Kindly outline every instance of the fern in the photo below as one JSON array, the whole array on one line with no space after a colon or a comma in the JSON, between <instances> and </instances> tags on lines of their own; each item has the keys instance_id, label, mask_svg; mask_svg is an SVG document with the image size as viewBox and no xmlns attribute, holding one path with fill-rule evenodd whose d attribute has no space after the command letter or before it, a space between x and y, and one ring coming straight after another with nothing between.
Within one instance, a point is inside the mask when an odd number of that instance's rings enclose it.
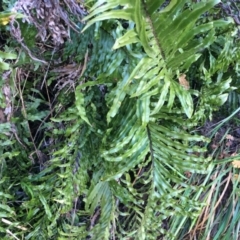
<instances>
[{"instance_id":1,"label":"fern","mask_svg":"<svg viewBox=\"0 0 240 240\"><path fill-rule=\"evenodd\" d=\"M48 153L48 160L41 165L41 169L34 169L28 161L29 156L36 156L42 152L21 151L21 144L9 140L4 134L0 141L7 146L2 152L2 174L8 177L1 179L0 189L2 206L10 206L9 199L23 202L18 206L6 207L2 213L19 227L19 222L24 223L24 230L14 233L27 239L159 239L165 237L169 239L177 238L175 232L169 230L164 224L173 216L195 219L204 204L198 202L196 198L190 197L199 192L202 188L188 183L185 172L204 173L212 166L211 159L204 155L206 150L204 146L208 139L190 133L190 129L200 121L209 117L224 101L230 88L231 77L221 75L215 76L221 68L226 69L231 59L225 60L224 56L230 51L226 45L222 54L216 59L204 54L221 41L216 36L220 28L229 30L230 20L199 21L203 14L220 1L213 0L196 3L185 0L181 1L173 0L167 5L166 1L114 0L99 0L91 7L82 35L72 33L73 41L65 44L64 51L64 61L70 56L83 65L83 70L75 90L75 103L59 113L57 104L53 109L54 116L41 128L47 130L43 140L53 139L55 143L44 147L42 151ZM32 98L31 93L32 84L28 83L25 95L29 115L22 119L15 119L21 138L31 151L33 147L29 140L28 121L43 121L49 116L49 112L37 110L41 103L47 103L41 98ZM192 88L188 90L178 81L184 72L190 77L191 66L197 66L202 87L199 91ZM6 174L6 158L9 166L13 166L13 177ZM0 126L3 132L9 130L10 124L5 124ZM10 154L6 152L14 143L15 151ZM9 181L11 185L7 190L3 185ZM19 166L15 166L16 154ZM6 232L0 224L0 232ZM79 28L83 29L83 24L79 24Z\"/></svg>"},{"instance_id":2,"label":"fern","mask_svg":"<svg viewBox=\"0 0 240 240\"><path fill-rule=\"evenodd\" d=\"M166 231L162 226L162 222L171 216L176 215L188 216L194 218L201 208L201 204L190 198L184 197L180 194L186 191L197 191L195 187L183 184L184 172L189 171L203 173L208 169L210 159L203 157L199 157L206 149L199 147L190 148L189 143L207 141L203 137L189 135L184 129L182 118L186 118L182 114L178 116L177 112L184 112L188 118L194 120L194 108L192 92L185 89L176 81L180 74L188 69L201 55L201 51L209 46L216 40L215 29L219 26L223 27L228 25L230 21L217 20L203 24L195 24L202 14L219 2L211 1L188 5L190 1L173 1L165 8L160 8L165 1L109 1L98 1L90 10L90 14L84 19L88 21L84 31L93 24L100 21L119 18L129 21L129 28L116 41L112 48L118 53L124 46L126 50L137 48L140 44L145 51L141 59L133 69L123 68L122 78L117 79L117 84L112 83L109 87L109 93L105 96L108 109L105 128L91 127L93 132L101 132L100 137L103 141L98 145L96 158L101 159L95 167L96 176L89 191L87 201L91 214L100 207L101 211L101 216L97 225L92 230L93 238L108 239L111 231L120 239L134 236L138 239L155 239L164 235L173 238L173 233ZM89 108L85 106L86 110L79 112L82 119L88 123L95 124L95 119L86 120L86 113ZM220 89L215 89L217 95L229 88L224 86ZM116 222L116 212L121 216ZM117 205L114 211L114 197ZM85 86L81 86L78 90L81 91ZM77 100L80 94L76 93Z\"/></svg>"}]
</instances>

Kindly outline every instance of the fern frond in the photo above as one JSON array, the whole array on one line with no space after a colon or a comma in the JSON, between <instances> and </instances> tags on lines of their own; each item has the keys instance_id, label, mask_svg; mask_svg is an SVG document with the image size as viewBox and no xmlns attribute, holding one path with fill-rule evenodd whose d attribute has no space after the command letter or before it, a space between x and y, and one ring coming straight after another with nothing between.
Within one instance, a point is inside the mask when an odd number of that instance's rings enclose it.
<instances>
[{"instance_id":1,"label":"fern frond","mask_svg":"<svg viewBox=\"0 0 240 240\"><path fill-rule=\"evenodd\" d=\"M220 21L213 21L203 25L195 23L202 14L219 2L214 0L206 3L199 3L188 5L190 1L171 1L167 7L163 7L164 1L147 1L103 0L96 3L90 10L90 14L86 17L87 23L85 30L93 24L100 21L119 18L134 23L134 27L122 31L122 35L116 41L113 48L116 53L125 47L141 45L144 50L141 60L132 68L123 68L122 78L110 87L111 91L105 97L108 109L106 130L102 132L102 143L99 149L102 161L100 169L101 175L97 177L89 192L88 207L93 206L91 213L100 204L104 208L108 206L108 220L99 220L98 230L102 226L109 231L109 221L113 221L110 212L115 211L122 217L116 224L118 238L131 237L138 233L137 239L156 239L162 235L173 236L162 228L162 222L172 215L185 215L195 217L202 206L197 202L180 194L186 191L198 191L194 187L183 183L185 171L204 173L210 165L210 158L200 157L206 149L199 147L190 147L189 143L194 141L196 145L200 142L205 142L205 138L191 135L183 130L182 124L191 125L186 121L184 121L183 112L191 119L194 111L192 92L184 88L176 81L180 74L201 56L201 50L207 47L215 41L214 29L220 25ZM107 191L108 198L106 205L102 205L103 198L102 192ZM114 199L119 203L113 211ZM204 36L203 42L195 36ZM224 21L222 25L228 25L230 21ZM103 185L105 190L100 190ZM127 187L127 191L123 186Z\"/></svg>"}]
</instances>

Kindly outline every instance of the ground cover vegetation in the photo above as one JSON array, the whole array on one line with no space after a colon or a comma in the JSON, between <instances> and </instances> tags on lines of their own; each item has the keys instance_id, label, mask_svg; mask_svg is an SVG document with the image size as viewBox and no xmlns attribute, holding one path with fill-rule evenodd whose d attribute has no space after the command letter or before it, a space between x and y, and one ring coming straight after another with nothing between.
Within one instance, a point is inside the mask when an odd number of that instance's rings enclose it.
<instances>
[{"instance_id":1,"label":"ground cover vegetation","mask_svg":"<svg viewBox=\"0 0 240 240\"><path fill-rule=\"evenodd\" d=\"M84 2L71 0L52 1L36 0L3 0L0 14L0 69L1 73L0 112L0 239L158 239L239 239L240 232L239 173L240 163L238 153L240 135L239 122L239 49L240 1L202 0L198 1L182 0L160 1L144 0L97 0Z\"/></svg>"}]
</instances>

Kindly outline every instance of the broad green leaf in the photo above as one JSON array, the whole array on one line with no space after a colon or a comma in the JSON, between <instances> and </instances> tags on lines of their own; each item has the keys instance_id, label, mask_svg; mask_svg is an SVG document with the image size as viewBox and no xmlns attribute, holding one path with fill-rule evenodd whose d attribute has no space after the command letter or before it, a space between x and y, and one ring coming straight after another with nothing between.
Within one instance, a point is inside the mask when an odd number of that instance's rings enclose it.
<instances>
[{"instance_id":1,"label":"broad green leaf","mask_svg":"<svg viewBox=\"0 0 240 240\"><path fill-rule=\"evenodd\" d=\"M180 85L176 83L172 83L173 88L174 87L176 94L180 101L183 109L185 113L188 117L188 118L192 118L191 117L193 113L193 101L190 92L184 89Z\"/></svg>"},{"instance_id":2,"label":"broad green leaf","mask_svg":"<svg viewBox=\"0 0 240 240\"><path fill-rule=\"evenodd\" d=\"M149 122L150 112L150 96L143 98L140 99L140 102L142 110L142 126L145 127L146 127Z\"/></svg>"},{"instance_id":3,"label":"broad green leaf","mask_svg":"<svg viewBox=\"0 0 240 240\"><path fill-rule=\"evenodd\" d=\"M118 38L112 48L114 50L115 50L129 44L135 43L140 41L139 40L137 36L137 34L133 29L126 32L122 37Z\"/></svg>"},{"instance_id":4,"label":"broad green leaf","mask_svg":"<svg viewBox=\"0 0 240 240\"><path fill-rule=\"evenodd\" d=\"M17 54L13 53L11 53L0 51L0 58L5 59L16 59L17 58Z\"/></svg>"},{"instance_id":5,"label":"broad green leaf","mask_svg":"<svg viewBox=\"0 0 240 240\"><path fill-rule=\"evenodd\" d=\"M228 97L229 94L228 93L222 94L217 97L220 99L221 103L220 104L222 105L227 101Z\"/></svg>"},{"instance_id":6,"label":"broad green leaf","mask_svg":"<svg viewBox=\"0 0 240 240\"><path fill-rule=\"evenodd\" d=\"M108 12L103 13L98 16L93 18L92 20L88 21L86 27L81 31L83 32L89 27L93 24L100 21L111 19L116 19L116 18L128 20L132 20L132 15L130 10L128 9L124 10L126 11L120 10L116 10Z\"/></svg>"},{"instance_id":7,"label":"broad green leaf","mask_svg":"<svg viewBox=\"0 0 240 240\"><path fill-rule=\"evenodd\" d=\"M157 1L147 0L146 2L146 6L148 10L148 12L151 16L156 10L157 12L157 10L159 7L160 6L164 3L165 0L161 0Z\"/></svg>"},{"instance_id":8,"label":"broad green leaf","mask_svg":"<svg viewBox=\"0 0 240 240\"><path fill-rule=\"evenodd\" d=\"M10 65L8 63L2 62L0 59L0 71L5 70L5 71L10 69Z\"/></svg>"},{"instance_id":9,"label":"broad green leaf","mask_svg":"<svg viewBox=\"0 0 240 240\"><path fill-rule=\"evenodd\" d=\"M167 95L169 90L169 86L171 88L170 84L171 84L169 80L168 79L164 80L166 81L162 89L161 90L161 94L157 103L154 109L151 113L151 115L153 115L159 112L161 108L166 100Z\"/></svg>"}]
</instances>

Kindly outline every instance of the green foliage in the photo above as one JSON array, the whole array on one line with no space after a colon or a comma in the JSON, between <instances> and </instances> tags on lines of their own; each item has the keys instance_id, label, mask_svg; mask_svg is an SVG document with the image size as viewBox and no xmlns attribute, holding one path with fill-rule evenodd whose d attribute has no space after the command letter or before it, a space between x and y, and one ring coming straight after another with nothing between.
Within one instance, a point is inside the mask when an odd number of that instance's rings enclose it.
<instances>
[{"instance_id":1,"label":"green foliage","mask_svg":"<svg viewBox=\"0 0 240 240\"><path fill-rule=\"evenodd\" d=\"M2 72L10 69L10 65L8 63L4 62L4 60L15 59L17 58L17 55L13 53L4 52L0 51L0 71Z\"/></svg>"},{"instance_id":2,"label":"green foliage","mask_svg":"<svg viewBox=\"0 0 240 240\"><path fill-rule=\"evenodd\" d=\"M233 52L234 43L231 39L232 21L220 19L203 21L203 15L219 2L215 0L193 3L187 0L179 1L172 0L166 7L165 1L115 0L95 1L88 14L86 26L78 25L83 34L71 33L71 42L66 43L63 50L63 61L73 58L82 68L74 93L75 101L64 96L68 93L65 88L50 102L49 91L42 96L39 85L48 78L46 83L51 85L55 76L40 73L37 65L31 72L34 81L21 82L17 88L18 92L12 100L16 106L20 103L22 113L12 118L21 142L7 139L11 127L10 123L2 124L2 132L1 179L0 186L1 203L4 209L0 214L15 224L7 226L16 236L28 239L158 239L165 237L172 239L179 239L179 229L172 220L170 230L163 224L170 219L187 219L190 223L195 221L204 205L199 200L199 196L203 189L185 176L186 171L198 175L209 172L213 167L211 159L205 155L207 138L190 133L192 127L205 120L226 101L227 95L232 89L228 66L237 62L237 52L233 58L228 55ZM185 73L191 89L186 89L179 79ZM32 35L35 30L24 23L21 27L25 37L29 29ZM34 48L35 42L29 37L26 41L27 45ZM29 64L22 54L19 65ZM0 224L2 236L6 235L5 225ZM57 61L57 55L45 54ZM36 122L41 123L34 129ZM7 171L11 167L11 174Z\"/></svg>"},{"instance_id":3,"label":"green foliage","mask_svg":"<svg viewBox=\"0 0 240 240\"><path fill-rule=\"evenodd\" d=\"M193 174L189 180L193 184L197 185L201 184L202 189L193 196L207 203L205 207L200 211L198 218L194 221L190 221L189 217L184 216L173 218L169 221L170 227L175 234L177 239L188 239L194 237L197 239L204 239L208 238L216 240L220 238L225 239L239 239L239 225L237 224L239 217L239 206L237 200L239 196L239 156L232 152L231 147L235 150L234 128L238 125L233 124L234 117L239 113L240 109L239 107L229 116L213 126L208 134L212 141L211 145L213 149L212 154L215 160L213 163L214 167L205 175ZM231 136L233 141L229 142L228 138ZM188 191L183 194L188 196ZM217 143L217 147L213 146Z\"/></svg>"},{"instance_id":4,"label":"green foliage","mask_svg":"<svg viewBox=\"0 0 240 240\"><path fill-rule=\"evenodd\" d=\"M155 239L163 234L173 238L173 233L165 231L161 226L162 221L173 215L196 216L202 206L188 197L181 197L181 192L188 191L195 191L192 187L181 183L184 172L190 169L196 172L205 172L209 164L209 159L197 157L196 153L202 153L204 149L197 147L193 148L189 147L189 142L204 141L203 138L189 135L183 129L181 117L175 114L182 111L193 121L197 121L205 117L204 108L201 104L197 114L197 119L192 118L194 107L191 92L183 88L176 80L180 73L185 71L201 56L200 52L207 48L216 41L215 30L218 26L225 27L231 22L218 20L202 24L194 25L199 17L218 2L212 1L191 5L191 9L186 7L187 1L173 1L168 7L161 11L157 11L161 5L161 1L157 4L145 3L138 1L127 2L105 1L97 2L90 10L90 14L84 19L89 20L85 28L99 21L119 18L129 21L129 26L135 26L124 33L114 44L113 49L117 49L132 44L141 44L146 54L131 72L123 70L124 74L117 84L109 87L109 92L106 96L106 104L109 109L107 116L107 127L105 131L97 129L101 134L102 144L98 153L103 158L102 163L101 177L98 181L113 183L117 181L120 185L129 187L129 191L126 195L133 194L134 200L126 201L134 204L125 211L119 208L119 214L123 216L116 226L119 238L128 237L138 233L137 239ZM210 109L214 111L214 105L220 106L224 101L224 92L231 89L228 81L222 82L219 87L208 88L209 93L199 95L200 101L206 101L206 96L215 91L214 100L223 99L220 103L209 103ZM95 209L102 203L101 197L96 201L94 192L99 191L99 182L92 191L89 200ZM117 194L119 205L126 204L123 196ZM101 232L96 225L92 231L97 237ZM110 191L108 206L111 212L113 206ZM170 119L165 120L169 114L169 110L173 113ZM108 239L109 228L104 239ZM136 171L141 168L141 175ZM84 121L85 114L81 117ZM104 226L109 226L106 221ZM132 178L129 172L133 172ZM111 217L106 220L111 221Z\"/></svg>"}]
</instances>

